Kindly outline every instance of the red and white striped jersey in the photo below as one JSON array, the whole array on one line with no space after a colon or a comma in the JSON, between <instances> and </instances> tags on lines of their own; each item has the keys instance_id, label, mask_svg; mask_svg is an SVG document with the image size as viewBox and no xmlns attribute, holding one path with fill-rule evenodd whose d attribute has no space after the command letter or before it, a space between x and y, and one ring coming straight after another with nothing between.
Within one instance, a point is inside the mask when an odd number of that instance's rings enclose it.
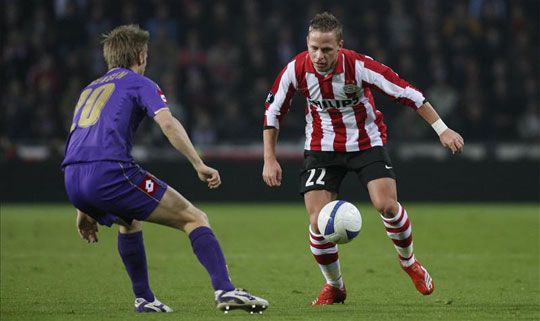
<instances>
[{"instance_id":1,"label":"red and white striped jersey","mask_svg":"<svg viewBox=\"0 0 540 321\"><path fill-rule=\"evenodd\" d=\"M278 75L266 100L265 107L264 126L278 128L283 118L287 114L295 91L300 92L306 99L307 103L305 113L306 124L305 129L305 150L348 152L364 150L374 146L381 146L385 144L387 135L382 113L376 107L371 90L375 87L393 99L416 110L425 102L423 94L397 75L393 70L369 57L348 49L340 49L333 72L326 75L319 74L315 69L307 51L298 54Z\"/></svg>"}]
</instances>

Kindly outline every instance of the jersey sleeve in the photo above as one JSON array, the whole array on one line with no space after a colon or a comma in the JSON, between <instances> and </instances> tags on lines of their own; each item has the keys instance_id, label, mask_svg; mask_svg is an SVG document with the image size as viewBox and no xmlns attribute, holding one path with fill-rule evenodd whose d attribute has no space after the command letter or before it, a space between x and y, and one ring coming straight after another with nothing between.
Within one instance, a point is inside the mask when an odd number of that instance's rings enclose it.
<instances>
[{"instance_id":1,"label":"jersey sleeve","mask_svg":"<svg viewBox=\"0 0 540 321\"><path fill-rule=\"evenodd\" d=\"M167 100L164 94L158 85L149 79L147 78L143 78L138 89L138 100L139 104L144 111L150 118L154 118L157 113L162 110L168 108Z\"/></svg>"},{"instance_id":2,"label":"jersey sleeve","mask_svg":"<svg viewBox=\"0 0 540 321\"><path fill-rule=\"evenodd\" d=\"M419 108L425 102L425 98L422 92L403 79L389 67L366 56L358 54L359 58L356 62L364 65L357 69L363 82L365 82L379 90L400 103L415 109Z\"/></svg>"},{"instance_id":3,"label":"jersey sleeve","mask_svg":"<svg viewBox=\"0 0 540 321\"><path fill-rule=\"evenodd\" d=\"M281 71L275 80L273 85L266 99L265 105L264 122L264 128L276 128L278 129L285 115L288 113L292 99L297 87L297 82L295 72L295 61L292 61Z\"/></svg>"}]
</instances>

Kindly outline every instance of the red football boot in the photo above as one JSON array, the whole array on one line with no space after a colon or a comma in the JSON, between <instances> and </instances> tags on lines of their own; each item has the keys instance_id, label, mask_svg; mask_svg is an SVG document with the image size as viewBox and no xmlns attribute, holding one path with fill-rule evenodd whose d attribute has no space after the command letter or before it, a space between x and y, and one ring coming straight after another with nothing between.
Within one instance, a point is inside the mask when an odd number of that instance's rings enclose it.
<instances>
[{"instance_id":1,"label":"red football boot","mask_svg":"<svg viewBox=\"0 0 540 321\"><path fill-rule=\"evenodd\" d=\"M317 299L312 302L312 305L330 305L336 303L344 303L346 296L346 291L345 287L342 289L337 288L329 284L325 284L321 290Z\"/></svg>"},{"instance_id":2,"label":"red football boot","mask_svg":"<svg viewBox=\"0 0 540 321\"><path fill-rule=\"evenodd\" d=\"M434 283L431 277L428 272L420 263L417 261L408 267L402 267L405 272L410 276L417 290L424 295L430 295L434 290Z\"/></svg>"}]
</instances>

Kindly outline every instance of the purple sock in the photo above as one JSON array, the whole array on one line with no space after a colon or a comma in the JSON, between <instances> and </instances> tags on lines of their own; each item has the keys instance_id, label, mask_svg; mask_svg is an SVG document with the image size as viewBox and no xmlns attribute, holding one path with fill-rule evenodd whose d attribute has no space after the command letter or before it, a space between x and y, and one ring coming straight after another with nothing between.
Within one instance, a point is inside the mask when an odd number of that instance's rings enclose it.
<instances>
[{"instance_id":1,"label":"purple sock","mask_svg":"<svg viewBox=\"0 0 540 321\"><path fill-rule=\"evenodd\" d=\"M225 259L219 244L211 229L205 226L201 226L193 230L189 235L194 253L208 272L211 278L212 285L215 290L220 290L229 291L235 289L231 281L228 273Z\"/></svg>"},{"instance_id":2,"label":"purple sock","mask_svg":"<svg viewBox=\"0 0 540 321\"><path fill-rule=\"evenodd\" d=\"M143 240L143 235L142 231L126 234L118 233L118 250L132 283L133 291L136 298L143 298L150 302L153 302L155 298L153 293L150 288L149 284L145 251Z\"/></svg>"}]
</instances>

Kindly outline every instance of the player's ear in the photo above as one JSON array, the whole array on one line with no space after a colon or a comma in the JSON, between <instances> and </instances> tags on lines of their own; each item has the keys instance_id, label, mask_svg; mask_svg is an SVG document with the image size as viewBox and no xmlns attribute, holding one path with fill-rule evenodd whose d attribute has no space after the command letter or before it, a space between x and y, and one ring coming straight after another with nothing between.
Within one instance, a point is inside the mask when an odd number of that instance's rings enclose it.
<instances>
[{"instance_id":1,"label":"player's ear","mask_svg":"<svg viewBox=\"0 0 540 321\"><path fill-rule=\"evenodd\" d=\"M139 66L144 64L145 60L145 53L146 52L143 51L139 52L138 57L138 61L137 61Z\"/></svg>"},{"instance_id":2,"label":"player's ear","mask_svg":"<svg viewBox=\"0 0 540 321\"><path fill-rule=\"evenodd\" d=\"M338 43L339 49L343 48L343 47L344 42L342 38Z\"/></svg>"}]
</instances>

